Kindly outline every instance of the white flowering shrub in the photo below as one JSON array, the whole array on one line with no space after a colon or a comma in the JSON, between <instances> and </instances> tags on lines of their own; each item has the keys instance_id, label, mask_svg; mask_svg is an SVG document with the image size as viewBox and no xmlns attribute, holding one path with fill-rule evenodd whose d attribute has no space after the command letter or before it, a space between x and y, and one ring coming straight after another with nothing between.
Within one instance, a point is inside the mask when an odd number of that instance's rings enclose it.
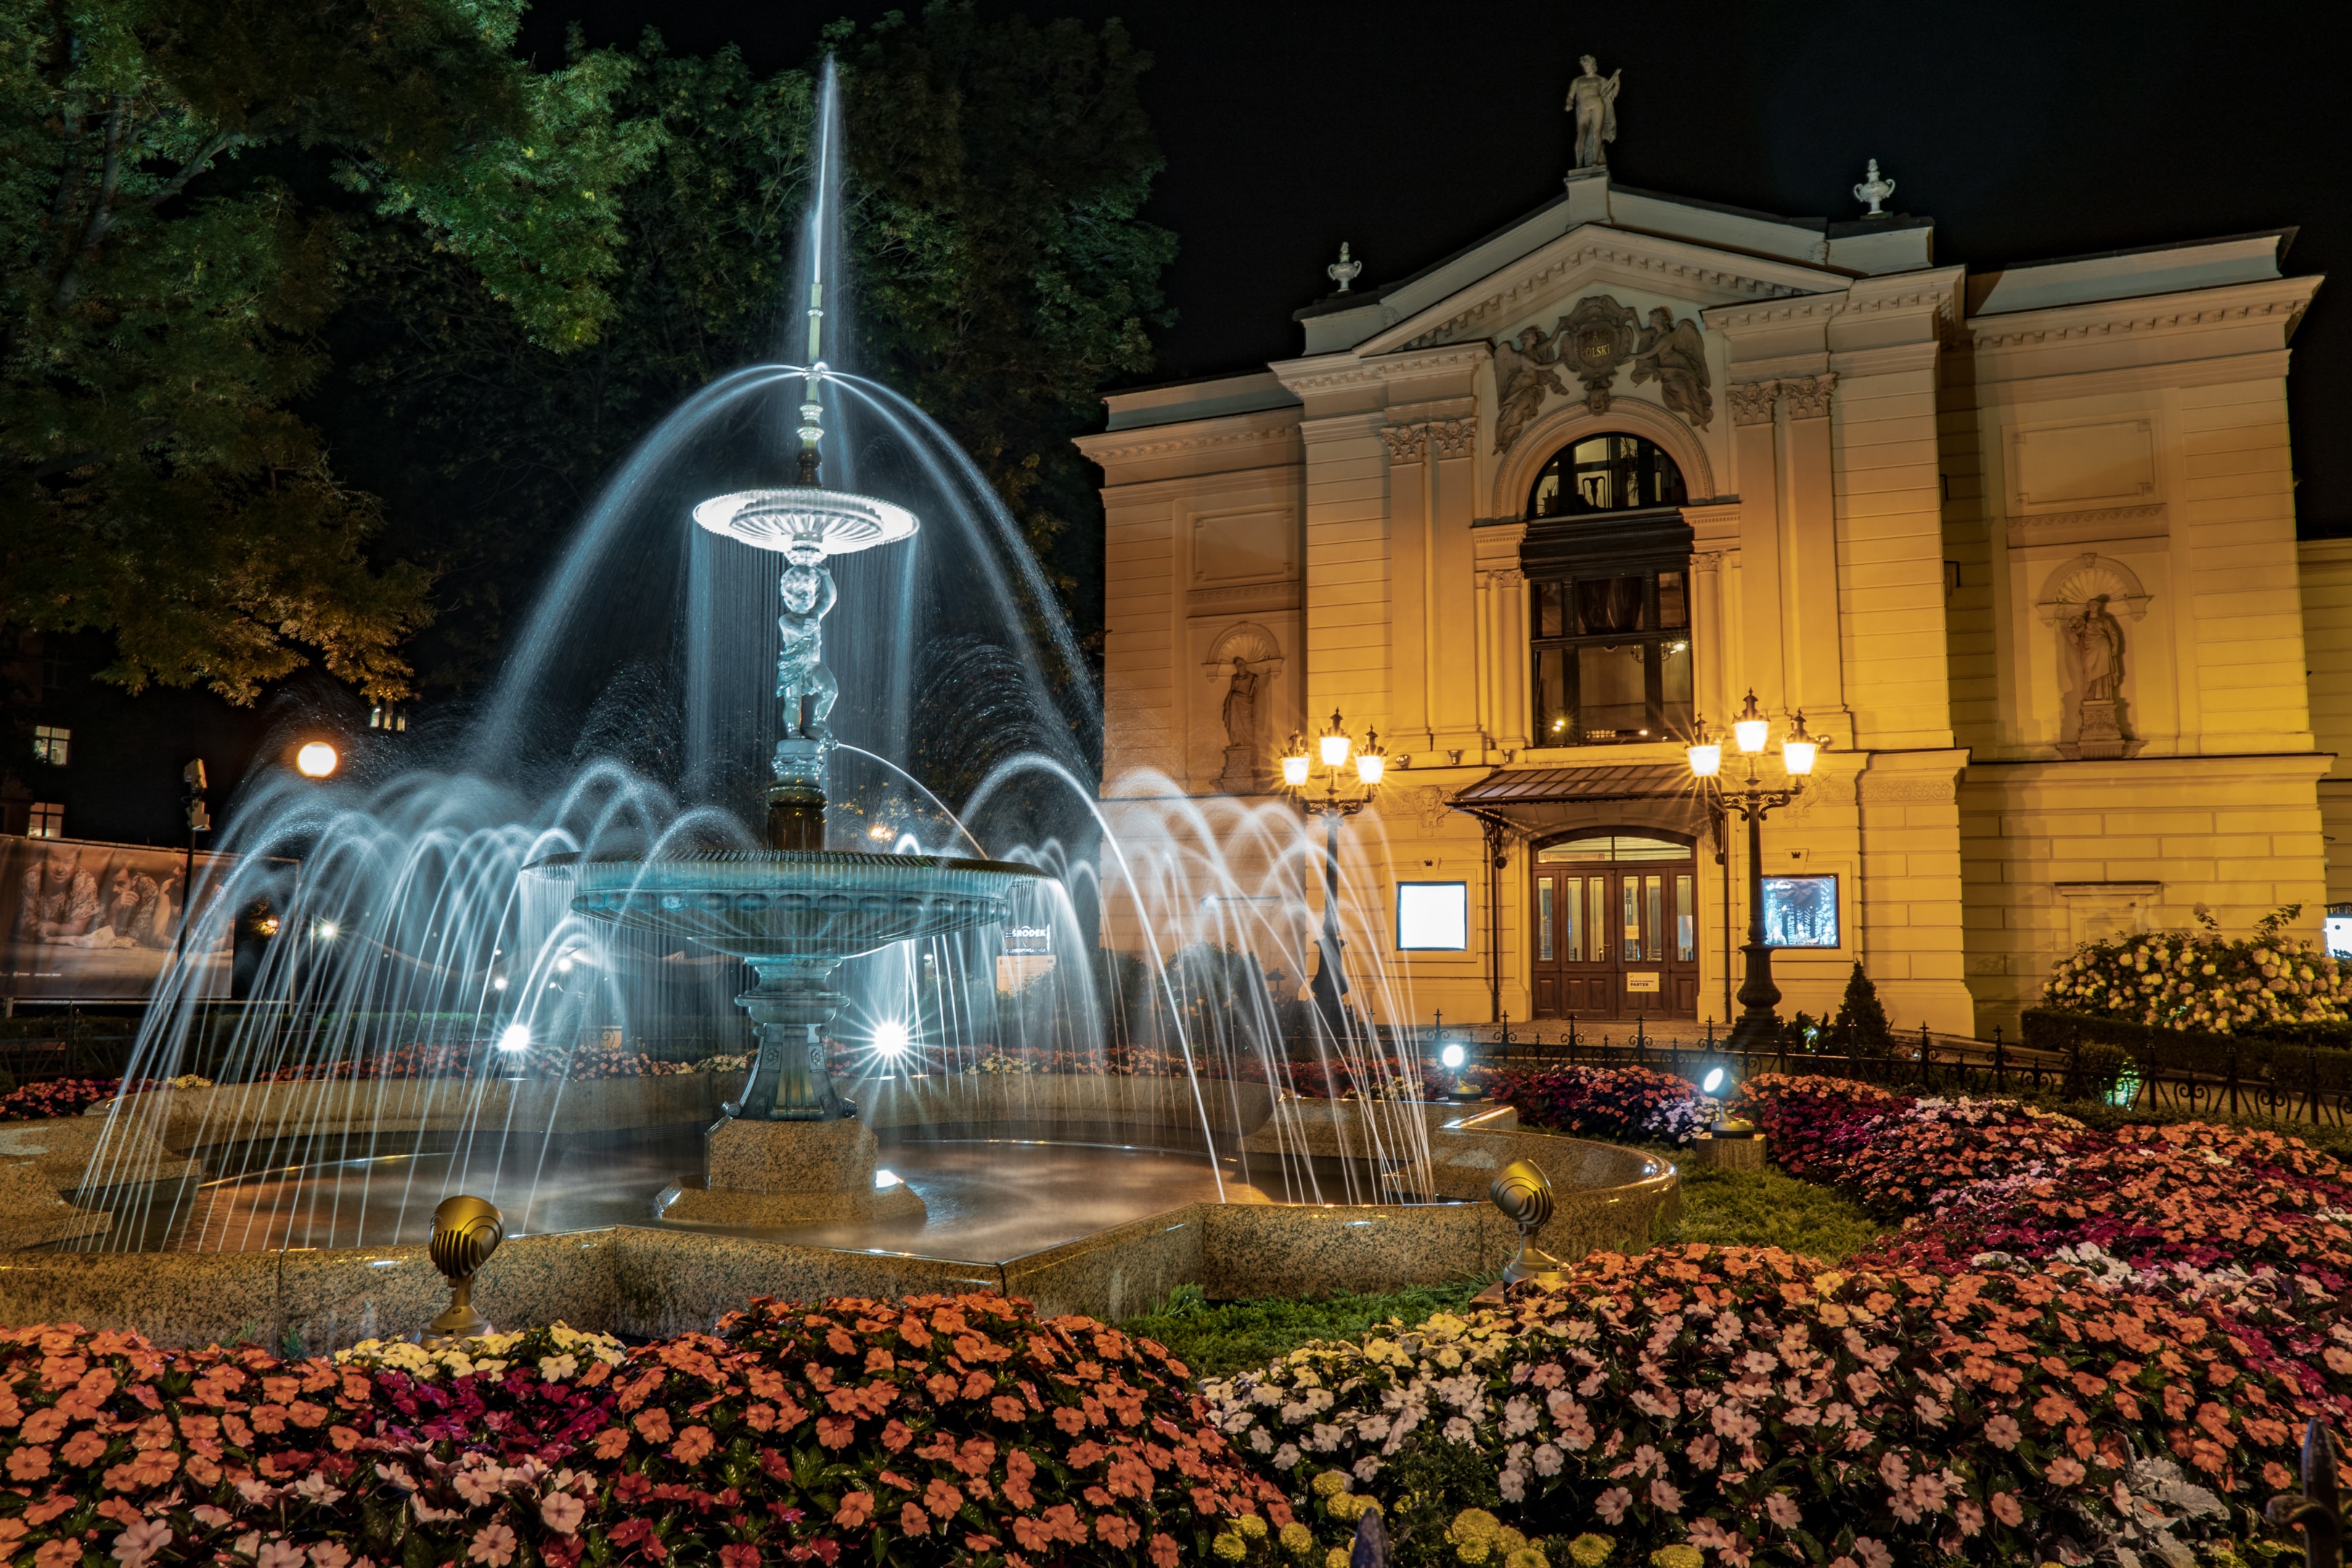
<instances>
[{"instance_id":1,"label":"white flowering shrub","mask_svg":"<svg viewBox=\"0 0 2352 1568\"><path fill-rule=\"evenodd\" d=\"M498 1373L519 1363L533 1366L547 1383L570 1383L596 1364L617 1368L628 1359L627 1346L612 1335L577 1331L560 1321L552 1325L513 1332L490 1334L466 1341L463 1346L430 1350L409 1341L366 1340L334 1354L334 1363L370 1372L396 1371L421 1381Z\"/></svg>"},{"instance_id":2,"label":"white flowering shrub","mask_svg":"<svg viewBox=\"0 0 2352 1568\"><path fill-rule=\"evenodd\" d=\"M2225 940L2217 922L2200 906L2197 912L2200 929L2125 936L2085 944L2056 965L2044 992L2045 1005L2063 1011L2168 1028L2229 1034L2261 1025L2334 1023L2352 1018L2352 967L2285 933L2301 910L2291 905L2263 919L2251 938Z\"/></svg>"}]
</instances>

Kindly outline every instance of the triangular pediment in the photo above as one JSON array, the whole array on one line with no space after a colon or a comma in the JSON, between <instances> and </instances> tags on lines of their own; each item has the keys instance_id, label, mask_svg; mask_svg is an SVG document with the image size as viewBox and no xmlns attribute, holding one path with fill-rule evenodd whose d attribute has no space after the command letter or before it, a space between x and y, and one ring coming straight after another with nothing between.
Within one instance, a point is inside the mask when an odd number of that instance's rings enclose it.
<instances>
[{"instance_id":1,"label":"triangular pediment","mask_svg":"<svg viewBox=\"0 0 2352 1568\"><path fill-rule=\"evenodd\" d=\"M1492 271L1425 303L1392 300L1392 303L1419 305L1356 345L1356 353L1365 356L1496 338L1533 319L1554 313L1585 294L1610 288L1679 302L1691 310L1843 290L1853 281L1851 273L1734 251L1598 223L1584 224Z\"/></svg>"}]
</instances>

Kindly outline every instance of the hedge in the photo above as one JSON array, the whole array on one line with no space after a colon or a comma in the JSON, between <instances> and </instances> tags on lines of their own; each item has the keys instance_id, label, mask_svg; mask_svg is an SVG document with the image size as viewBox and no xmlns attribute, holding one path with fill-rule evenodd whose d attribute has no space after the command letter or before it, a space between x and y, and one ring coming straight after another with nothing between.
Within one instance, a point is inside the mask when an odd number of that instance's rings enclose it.
<instances>
[{"instance_id":1,"label":"hedge","mask_svg":"<svg viewBox=\"0 0 2352 1568\"><path fill-rule=\"evenodd\" d=\"M2352 1048L2273 1037L2270 1029L2232 1036L2168 1029L2122 1020L2067 1013L2053 1008L2032 1008L2022 1014L2022 1044L2032 1048L2064 1051L2077 1046L2107 1046L2124 1048L2142 1070L2228 1077L2233 1065L2242 1083L2272 1082L2283 1089L2305 1089L2315 1086L2322 1093L2352 1089ZM2334 1026L2297 1026L2304 1035L2343 1037L2344 1032Z\"/></svg>"}]
</instances>

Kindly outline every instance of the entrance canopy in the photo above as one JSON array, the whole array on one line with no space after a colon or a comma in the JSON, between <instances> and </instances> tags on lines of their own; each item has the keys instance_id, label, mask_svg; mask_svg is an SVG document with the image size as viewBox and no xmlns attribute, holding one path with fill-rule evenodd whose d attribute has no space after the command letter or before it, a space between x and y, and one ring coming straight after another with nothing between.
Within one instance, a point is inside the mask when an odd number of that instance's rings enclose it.
<instances>
[{"instance_id":1,"label":"entrance canopy","mask_svg":"<svg viewBox=\"0 0 2352 1568\"><path fill-rule=\"evenodd\" d=\"M1710 837L1706 798L1686 767L1675 763L1574 767L1498 769L1450 797L1454 807L1504 822L1526 836L1536 837L1585 826L1658 828L1702 838Z\"/></svg>"}]
</instances>

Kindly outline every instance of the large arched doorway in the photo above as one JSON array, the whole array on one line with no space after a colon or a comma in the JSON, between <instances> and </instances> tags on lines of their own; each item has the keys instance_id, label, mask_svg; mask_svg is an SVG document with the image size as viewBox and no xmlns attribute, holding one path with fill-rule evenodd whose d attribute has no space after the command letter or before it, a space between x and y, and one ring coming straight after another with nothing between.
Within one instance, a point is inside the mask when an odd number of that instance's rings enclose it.
<instances>
[{"instance_id":1,"label":"large arched doorway","mask_svg":"<svg viewBox=\"0 0 2352 1568\"><path fill-rule=\"evenodd\" d=\"M1696 1017L1699 984L1697 864L1693 840L1659 829L1586 829L1537 847L1529 861L1532 880L1531 963L1535 1017Z\"/></svg>"}]
</instances>

